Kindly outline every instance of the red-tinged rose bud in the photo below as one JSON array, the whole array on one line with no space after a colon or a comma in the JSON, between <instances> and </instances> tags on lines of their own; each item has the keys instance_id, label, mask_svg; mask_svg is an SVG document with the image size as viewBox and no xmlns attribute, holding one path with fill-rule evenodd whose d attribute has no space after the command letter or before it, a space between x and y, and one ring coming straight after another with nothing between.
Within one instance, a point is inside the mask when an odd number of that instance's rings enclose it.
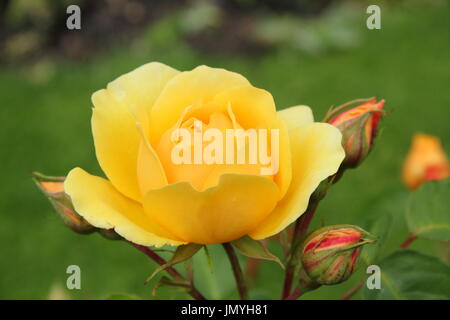
<instances>
[{"instance_id":1,"label":"red-tinged rose bud","mask_svg":"<svg viewBox=\"0 0 450 320\"><path fill-rule=\"evenodd\" d=\"M384 100L376 102L376 98L369 98L371 99L355 100L334 109L330 110L326 116L324 121L329 123L339 128L343 136L342 143L346 153L346 157L343 162L343 168L356 168L367 156L372 148L374 139L376 135L380 118L383 114ZM363 103L356 106L352 105L363 102Z\"/></svg>"},{"instance_id":2,"label":"red-tinged rose bud","mask_svg":"<svg viewBox=\"0 0 450 320\"><path fill-rule=\"evenodd\" d=\"M81 234L88 234L96 231L96 228L91 225L74 210L70 197L64 192L64 183L65 177L58 177L46 176L37 172L32 172L33 176L33 179L38 187L50 201L56 211L68 227L74 231Z\"/></svg>"},{"instance_id":3,"label":"red-tinged rose bud","mask_svg":"<svg viewBox=\"0 0 450 320\"><path fill-rule=\"evenodd\" d=\"M317 229L308 235L302 244L301 249L301 257L302 267L304 271L303 280L306 284L308 282L305 276L309 277L310 282L322 285L331 285L340 283L348 279L355 269L357 263L361 248L365 244L375 242L368 237L374 237L364 230L356 226L350 225L335 225Z\"/></svg>"}]
</instances>

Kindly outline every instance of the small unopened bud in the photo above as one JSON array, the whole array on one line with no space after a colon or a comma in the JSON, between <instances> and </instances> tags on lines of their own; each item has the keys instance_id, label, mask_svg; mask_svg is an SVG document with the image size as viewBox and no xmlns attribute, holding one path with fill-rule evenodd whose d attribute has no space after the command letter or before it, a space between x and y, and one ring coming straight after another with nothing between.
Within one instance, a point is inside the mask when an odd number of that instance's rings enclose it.
<instances>
[{"instance_id":1,"label":"small unopened bud","mask_svg":"<svg viewBox=\"0 0 450 320\"><path fill-rule=\"evenodd\" d=\"M98 233L99 233L105 238L109 240L121 240L124 238L117 233L116 233L114 229L98 229Z\"/></svg>"},{"instance_id":2,"label":"small unopened bud","mask_svg":"<svg viewBox=\"0 0 450 320\"><path fill-rule=\"evenodd\" d=\"M316 283L322 285L331 285L340 283L348 279L354 271L360 254L361 246L368 243L373 243L375 240L367 238L370 234L364 230L356 226L350 225L335 225L317 229L308 235L302 244L301 249L301 257L302 267L305 272L303 281L307 283L309 279L311 283Z\"/></svg>"},{"instance_id":3,"label":"small unopened bud","mask_svg":"<svg viewBox=\"0 0 450 320\"><path fill-rule=\"evenodd\" d=\"M417 189L423 182L433 180L443 180L450 177L450 163L442 147L440 140L436 137L423 134L416 134L413 139L412 145L403 165L402 177L403 181L407 187L413 190Z\"/></svg>"},{"instance_id":4,"label":"small unopened bud","mask_svg":"<svg viewBox=\"0 0 450 320\"><path fill-rule=\"evenodd\" d=\"M341 131L343 136L342 140L342 144L346 153L343 163L343 168L356 168L367 156L372 148L373 142L376 135L380 118L383 114L384 100L377 102L375 98L363 100L356 100L345 104L329 111L325 118L325 121L337 127ZM352 107L355 104L364 100L362 104Z\"/></svg>"},{"instance_id":5,"label":"small unopened bud","mask_svg":"<svg viewBox=\"0 0 450 320\"><path fill-rule=\"evenodd\" d=\"M91 225L74 210L70 197L64 192L64 183L65 177L58 177L46 176L37 172L32 172L33 179L38 187L50 201L56 211L62 219L65 225L74 231L81 234L88 234L93 232L97 229Z\"/></svg>"}]
</instances>

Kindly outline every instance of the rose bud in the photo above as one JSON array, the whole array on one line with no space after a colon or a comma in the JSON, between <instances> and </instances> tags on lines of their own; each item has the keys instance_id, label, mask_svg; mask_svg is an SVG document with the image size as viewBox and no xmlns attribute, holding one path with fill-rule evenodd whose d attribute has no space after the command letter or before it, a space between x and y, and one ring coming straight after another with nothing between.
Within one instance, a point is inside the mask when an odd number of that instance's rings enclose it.
<instances>
[{"instance_id":1,"label":"rose bud","mask_svg":"<svg viewBox=\"0 0 450 320\"><path fill-rule=\"evenodd\" d=\"M383 113L384 100L376 102L376 98L361 100L355 100L330 111L325 118L325 121L339 128L343 135L342 140L342 144L346 153L346 157L342 165L345 168L355 168L367 157L372 147L374 139L376 135L379 121ZM355 102L366 101L355 107L351 107Z\"/></svg>"},{"instance_id":2,"label":"rose bud","mask_svg":"<svg viewBox=\"0 0 450 320\"><path fill-rule=\"evenodd\" d=\"M64 189L64 183L65 177L58 177L46 176L37 172L32 172L33 176L33 179L38 187L49 200L65 224L74 231L81 234L88 234L93 232L97 229L91 225L74 210L71 200L68 195L65 194Z\"/></svg>"},{"instance_id":3,"label":"rose bud","mask_svg":"<svg viewBox=\"0 0 450 320\"><path fill-rule=\"evenodd\" d=\"M350 225L334 225L332 226L319 228L308 235L302 244L301 249L301 260L303 269L312 282L322 285L331 285L340 283L348 279L355 269L362 245L369 243L374 243L373 239L366 238L366 236L373 236L364 230L356 226Z\"/></svg>"},{"instance_id":4,"label":"rose bud","mask_svg":"<svg viewBox=\"0 0 450 320\"><path fill-rule=\"evenodd\" d=\"M99 233L105 238L109 240L123 240L123 236L122 238L118 233L116 233L114 229L98 229L98 233Z\"/></svg>"},{"instance_id":5,"label":"rose bud","mask_svg":"<svg viewBox=\"0 0 450 320\"><path fill-rule=\"evenodd\" d=\"M449 161L442 147L439 139L435 137L423 134L416 134L413 138L412 144L403 166L402 179L405 185L409 188L413 190L417 189L423 182L433 180L444 180L450 176L450 166Z\"/></svg>"}]
</instances>

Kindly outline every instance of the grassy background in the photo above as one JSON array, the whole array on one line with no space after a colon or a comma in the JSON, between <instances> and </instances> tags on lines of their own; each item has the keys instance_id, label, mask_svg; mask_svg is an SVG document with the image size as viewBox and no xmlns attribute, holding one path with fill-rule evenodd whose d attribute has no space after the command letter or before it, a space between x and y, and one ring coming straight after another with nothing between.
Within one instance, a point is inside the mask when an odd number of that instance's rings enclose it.
<instances>
[{"instance_id":1,"label":"grassy background","mask_svg":"<svg viewBox=\"0 0 450 320\"><path fill-rule=\"evenodd\" d=\"M20 69L3 67L0 71L1 124L0 129L2 180L0 187L0 298L24 299L46 299L55 285L65 287L67 265L78 264L82 271L82 289L66 292L70 297L100 299L114 292L131 292L150 299L151 286L143 287L143 281L155 267L148 259L125 243L107 241L98 235L80 236L66 229L30 179L30 171L35 170L54 175L64 175L76 165L96 174L102 174L96 162L90 130L91 94L119 75L149 61L160 61L182 70L190 69L200 64L226 68L243 74L256 86L269 90L273 95L279 109L297 104L305 104L312 107L317 119L321 118L330 105L343 103L354 98L377 95L386 99L389 114L382 124L383 130L370 157L361 168L350 172L335 186L319 209L314 223L363 223L368 216L375 216L387 208L382 204L406 192L400 181L401 165L413 134L419 131L439 136L449 154L450 84L450 45L449 6L437 8L426 7L395 10L383 9L382 30L369 31L365 27L365 14L356 27L361 28L363 43L357 48L345 51L333 50L320 55L310 55L282 46L259 58L213 55L207 55L195 52L171 35L170 23L163 28L154 28L129 47L106 51L82 64L54 62L46 69ZM198 285L213 298L235 297L233 280L220 247L211 247L213 261L212 273L202 254L196 259ZM251 296L263 298L278 298L283 274L275 264L264 262L259 272ZM337 286L322 288L306 296L310 298L336 298L363 275L359 273L346 283ZM397 246L407 235L401 217L403 208L398 204L394 228L386 252ZM412 246L433 254L438 254L437 244L420 240ZM173 298L173 291L161 288L160 297Z\"/></svg>"}]
</instances>

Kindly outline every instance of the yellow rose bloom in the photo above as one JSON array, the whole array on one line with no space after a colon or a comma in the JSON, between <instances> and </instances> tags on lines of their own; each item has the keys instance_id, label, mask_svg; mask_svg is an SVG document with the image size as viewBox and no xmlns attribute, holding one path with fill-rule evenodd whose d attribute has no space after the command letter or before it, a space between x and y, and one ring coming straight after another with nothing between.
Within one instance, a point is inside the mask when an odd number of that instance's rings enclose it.
<instances>
[{"instance_id":1,"label":"yellow rose bloom","mask_svg":"<svg viewBox=\"0 0 450 320\"><path fill-rule=\"evenodd\" d=\"M229 242L246 235L256 239L263 239L278 233L299 217L307 207L309 198L320 182L336 172L345 156L341 143L341 132L332 125L314 122L311 110L305 106L296 106L277 112L273 98L269 92L253 87L244 76L226 70L201 66L183 73L161 63L152 62L121 76L93 95L92 129L97 159L108 180L94 176L77 167L69 172L64 186L65 192L70 196L77 212L95 227L114 230L129 241L146 246L179 245L188 243L209 244ZM172 160L173 133L176 128L188 128L192 132L196 131L195 123L222 131L231 128L278 130L279 156L277 162L279 168L273 175L262 175L259 164L202 163L177 164Z\"/></svg>"}]
</instances>

